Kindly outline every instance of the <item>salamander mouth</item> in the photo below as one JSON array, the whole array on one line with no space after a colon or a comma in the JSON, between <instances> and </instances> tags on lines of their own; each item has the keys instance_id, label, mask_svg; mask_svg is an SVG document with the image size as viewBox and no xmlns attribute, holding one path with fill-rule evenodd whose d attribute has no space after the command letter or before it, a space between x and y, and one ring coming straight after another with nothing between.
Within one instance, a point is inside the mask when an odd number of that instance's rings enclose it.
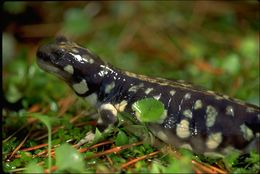
<instances>
[{"instance_id":1,"label":"salamander mouth","mask_svg":"<svg viewBox=\"0 0 260 174\"><path fill-rule=\"evenodd\" d=\"M70 78L71 80L71 75L65 71L60 69L56 67L52 64L46 61L45 61L39 57L38 56L36 63L37 61L38 66L44 70L50 73L55 75L63 80L66 80L64 81L69 82Z\"/></svg>"},{"instance_id":2,"label":"salamander mouth","mask_svg":"<svg viewBox=\"0 0 260 174\"><path fill-rule=\"evenodd\" d=\"M65 54L64 52L59 51L58 47L54 44L48 44L50 45L45 45L40 47L37 51L37 63L39 66L41 68L46 71L55 75L63 80L67 81L68 83L71 78L71 74L70 74L67 72L61 67L57 65L57 62L62 59ZM54 54L55 52L55 56ZM53 51L54 50L56 51Z\"/></svg>"}]
</instances>

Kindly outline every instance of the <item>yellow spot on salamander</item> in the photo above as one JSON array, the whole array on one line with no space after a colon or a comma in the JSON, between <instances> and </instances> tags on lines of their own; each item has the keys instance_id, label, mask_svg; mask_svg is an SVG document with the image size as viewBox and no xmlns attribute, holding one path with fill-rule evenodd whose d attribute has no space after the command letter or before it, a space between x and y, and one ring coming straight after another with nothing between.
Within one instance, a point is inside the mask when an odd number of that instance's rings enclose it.
<instances>
[{"instance_id":1,"label":"yellow spot on salamander","mask_svg":"<svg viewBox=\"0 0 260 174\"><path fill-rule=\"evenodd\" d=\"M88 87L85 79L84 79L79 83L73 84L72 86L75 91L79 94L83 94L87 92L89 89Z\"/></svg>"},{"instance_id":2,"label":"yellow spot on salamander","mask_svg":"<svg viewBox=\"0 0 260 174\"><path fill-rule=\"evenodd\" d=\"M107 110L111 111L111 112L115 117L117 115L117 111L115 107L111 104L109 103L107 103L100 106L100 108L101 112L103 110Z\"/></svg>"},{"instance_id":3,"label":"yellow spot on salamander","mask_svg":"<svg viewBox=\"0 0 260 174\"><path fill-rule=\"evenodd\" d=\"M240 127L241 132L243 133L243 137L248 141L250 140L254 137L253 132L253 131L244 124L243 123Z\"/></svg>"},{"instance_id":4,"label":"yellow spot on salamander","mask_svg":"<svg viewBox=\"0 0 260 174\"><path fill-rule=\"evenodd\" d=\"M202 101L200 100L196 100L195 104L194 105L194 109L196 110L202 108Z\"/></svg>"},{"instance_id":5,"label":"yellow spot on salamander","mask_svg":"<svg viewBox=\"0 0 260 174\"><path fill-rule=\"evenodd\" d=\"M79 52L77 48L73 48L70 50L74 53L78 54Z\"/></svg>"},{"instance_id":6,"label":"yellow spot on salamander","mask_svg":"<svg viewBox=\"0 0 260 174\"><path fill-rule=\"evenodd\" d=\"M153 88L147 88L145 91L146 96L147 95L152 91L153 91Z\"/></svg>"},{"instance_id":7,"label":"yellow spot on salamander","mask_svg":"<svg viewBox=\"0 0 260 174\"><path fill-rule=\"evenodd\" d=\"M161 97L161 93L158 95L153 96L154 99L159 100Z\"/></svg>"},{"instance_id":8,"label":"yellow spot on salamander","mask_svg":"<svg viewBox=\"0 0 260 174\"><path fill-rule=\"evenodd\" d=\"M118 111L122 112L126 109L125 108L127 105L128 104L126 100L121 101L120 103L115 105L115 107Z\"/></svg>"},{"instance_id":9,"label":"yellow spot on salamander","mask_svg":"<svg viewBox=\"0 0 260 174\"><path fill-rule=\"evenodd\" d=\"M178 125L177 123L176 133L178 137L182 138L186 138L190 136L189 126L189 122L187 120L183 119Z\"/></svg>"},{"instance_id":10,"label":"yellow spot on salamander","mask_svg":"<svg viewBox=\"0 0 260 174\"><path fill-rule=\"evenodd\" d=\"M253 113L254 112L254 108L250 107L247 107L246 110L248 113Z\"/></svg>"},{"instance_id":11,"label":"yellow spot on salamander","mask_svg":"<svg viewBox=\"0 0 260 174\"><path fill-rule=\"evenodd\" d=\"M222 133L220 132L216 132L218 133L214 133L210 134L207 140L206 144L209 149L214 149L218 147L222 141Z\"/></svg>"},{"instance_id":12,"label":"yellow spot on salamander","mask_svg":"<svg viewBox=\"0 0 260 174\"><path fill-rule=\"evenodd\" d=\"M175 90L171 90L170 93L171 97L172 96L177 92Z\"/></svg>"},{"instance_id":13,"label":"yellow spot on salamander","mask_svg":"<svg viewBox=\"0 0 260 174\"><path fill-rule=\"evenodd\" d=\"M89 56L84 54L83 56L82 54L83 61L85 61L87 63L93 64L94 63L94 59L93 59Z\"/></svg>"},{"instance_id":14,"label":"yellow spot on salamander","mask_svg":"<svg viewBox=\"0 0 260 174\"><path fill-rule=\"evenodd\" d=\"M216 110L213 106L209 105L208 104L206 111L206 123L207 127L212 127L214 125L216 118L218 114Z\"/></svg>"},{"instance_id":15,"label":"yellow spot on salamander","mask_svg":"<svg viewBox=\"0 0 260 174\"><path fill-rule=\"evenodd\" d=\"M184 100L185 99L187 100L191 98L191 94L190 93L186 93L184 96Z\"/></svg>"},{"instance_id":16,"label":"yellow spot on salamander","mask_svg":"<svg viewBox=\"0 0 260 174\"><path fill-rule=\"evenodd\" d=\"M73 74L74 73L74 69L72 65L66 65L64 68L64 70L70 74Z\"/></svg>"},{"instance_id":17,"label":"yellow spot on salamander","mask_svg":"<svg viewBox=\"0 0 260 174\"><path fill-rule=\"evenodd\" d=\"M231 106L227 106L226 109L226 115L229 115L234 116L234 108Z\"/></svg>"},{"instance_id":18,"label":"yellow spot on salamander","mask_svg":"<svg viewBox=\"0 0 260 174\"><path fill-rule=\"evenodd\" d=\"M192 118L192 114L191 110L188 109L183 111L183 115L188 118Z\"/></svg>"},{"instance_id":19,"label":"yellow spot on salamander","mask_svg":"<svg viewBox=\"0 0 260 174\"><path fill-rule=\"evenodd\" d=\"M115 82L112 82L105 87L105 92L106 94L110 93L115 86Z\"/></svg>"},{"instance_id":20,"label":"yellow spot on salamander","mask_svg":"<svg viewBox=\"0 0 260 174\"><path fill-rule=\"evenodd\" d=\"M222 96L216 95L215 98L217 100L222 100L224 98Z\"/></svg>"}]
</instances>

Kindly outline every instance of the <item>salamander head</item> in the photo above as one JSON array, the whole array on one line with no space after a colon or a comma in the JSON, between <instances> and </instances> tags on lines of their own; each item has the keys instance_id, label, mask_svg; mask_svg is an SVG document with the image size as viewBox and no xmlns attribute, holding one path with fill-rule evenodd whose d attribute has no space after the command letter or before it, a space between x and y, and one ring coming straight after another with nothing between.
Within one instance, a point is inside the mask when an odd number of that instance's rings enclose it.
<instances>
[{"instance_id":1,"label":"salamander head","mask_svg":"<svg viewBox=\"0 0 260 174\"><path fill-rule=\"evenodd\" d=\"M104 66L104 63L99 57L92 53L87 49L80 46L64 37L61 36L56 38L56 40L52 43L41 46L37 51L37 62L40 67L44 70L53 74L61 78L67 82L70 86L74 88L73 85L78 84L85 84L89 86L97 86L102 82L102 77L96 75L101 71ZM75 91L79 94L83 94L83 91Z\"/></svg>"}]
</instances>

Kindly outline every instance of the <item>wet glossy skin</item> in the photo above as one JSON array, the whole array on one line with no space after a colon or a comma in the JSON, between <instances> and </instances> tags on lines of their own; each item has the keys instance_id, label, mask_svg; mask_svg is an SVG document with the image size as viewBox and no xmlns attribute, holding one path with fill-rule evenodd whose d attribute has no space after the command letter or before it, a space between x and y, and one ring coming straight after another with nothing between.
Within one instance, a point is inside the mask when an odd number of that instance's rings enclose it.
<instances>
[{"instance_id":1,"label":"wet glossy skin","mask_svg":"<svg viewBox=\"0 0 260 174\"><path fill-rule=\"evenodd\" d=\"M87 49L80 46L75 43L70 41L63 37L58 37L54 43L43 46L38 49L37 56L37 62L41 68L58 76L67 82L78 95L84 98L99 110L98 127L103 131L107 126L116 122L116 116L118 112L127 112L136 118L132 108L133 103L144 98L151 97L161 101L164 105L166 114L157 122L149 123L148 127L152 133L163 141L178 147L183 147L191 149L196 152L201 153L215 152L224 153L233 148L243 151L248 150L248 147L255 146L256 139L259 140L260 130L260 116L259 107L246 104L236 99L232 99L225 95L220 95L210 91L199 90L188 84L176 81L170 81L163 79L151 78L120 70L102 61L99 57L92 53Z\"/></svg>"}]
</instances>

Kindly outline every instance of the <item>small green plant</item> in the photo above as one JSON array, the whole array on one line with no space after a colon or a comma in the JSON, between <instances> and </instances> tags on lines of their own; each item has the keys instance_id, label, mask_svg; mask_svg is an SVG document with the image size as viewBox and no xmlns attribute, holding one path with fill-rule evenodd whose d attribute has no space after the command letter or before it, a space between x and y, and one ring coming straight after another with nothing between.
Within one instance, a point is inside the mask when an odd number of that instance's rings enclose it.
<instances>
[{"instance_id":1,"label":"small green plant","mask_svg":"<svg viewBox=\"0 0 260 174\"><path fill-rule=\"evenodd\" d=\"M158 122L156 123L163 121L166 116L166 114L164 111L164 104L161 102L155 99L151 98L145 98L134 103L132 107L132 108L135 112L136 117L142 122Z\"/></svg>"}]
</instances>

